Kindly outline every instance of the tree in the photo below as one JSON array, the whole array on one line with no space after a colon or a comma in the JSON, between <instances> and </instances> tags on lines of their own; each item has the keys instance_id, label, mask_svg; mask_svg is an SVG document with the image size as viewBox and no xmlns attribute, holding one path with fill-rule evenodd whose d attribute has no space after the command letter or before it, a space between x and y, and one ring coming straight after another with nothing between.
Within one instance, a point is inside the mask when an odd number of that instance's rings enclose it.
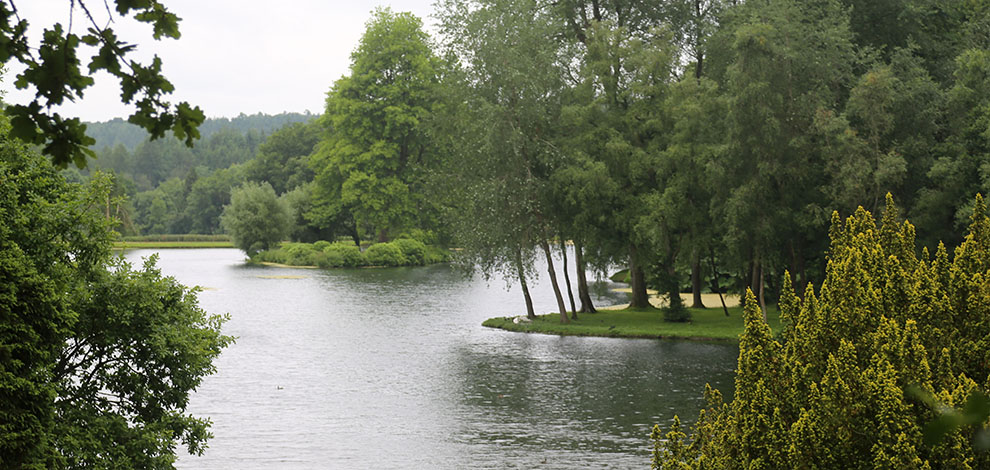
<instances>
[{"instance_id":1,"label":"tree","mask_svg":"<svg viewBox=\"0 0 990 470\"><path fill-rule=\"evenodd\" d=\"M651 147L658 145L658 115L662 113L663 88L672 78L673 53L670 38L655 27L665 17L664 6L656 2L592 1L567 1L557 3L554 13L564 26L563 32L570 41L576 57L572 62L580 65L569 74L573 83L567 114L573 115L570 139L591 159L602 163L617 190L610 210L598 216L606 218L609 232L586 242L596 244L616 259L628 258L632 294L630 306L650 309L644 268L651 263L655 250L649 244L649 237L635 229L646 208L643 197L657 185L651 167Z\"/></svg>"},{"instance_id":2,"label":"tree","mask_svg":"<svg viewBox=\"0 0 990 470\"><path fill-rule=\"evenodd\" d=\"M247 182L231 191L230 204L224 207L220 225L229 233L235 245L251 256L258 252L274 248L288 233L290 219L284 202L278 198L270 184L266 183L262 184Z\"/></svg>"},{"instance_id":3,"label":"tree","mask_svg":"<svg viewBox=\"0 0 990 470\"><path fill-rule=\"evenodd\" d=\"M735 396L728 407L715 400L703 413L688 450L676 449L685 468L986 468L990 463L990 455L974 451L973 437L981 427L947 428L943 439L933 445L925 444L923 429L941 411L930 408L905 390L915 389L949 407L962 406L972 396L985 396L989 385L990 323L987 313L990 297L984 278L990 271L990 223L982 197L977 196L968 233L951 260L943 244L932 257L926 249L917 257L914 226L901 220L889 194L880 227L862 207L844 221L834 213L830 233L831 242L825 279L819 289L809 286L799 298L786 274L780 304L783 330L774 338L751 291L747 296L744 333L741 338Z\"/></svg>"},{"instance_id":4,"label":"tree","mask_svg":"<svg viewBox=\"0 0 990 470\"><path fill-rule=\"evenodd\" d=\"M87 187L65 182L49 161L5 135L9 128L4 122L0 142L0 194L0 286L0 366L0 466L7 468L171 468L179 442L191 453L201 453L209 436L208 421L186 413L189 393L197 387L203 377L214 372L213 360L233 339L219 333L224 317L209 315L197 306L195 292L160 274L152 257L137 271L111 252L112 220L91 209L104 207L111 181L100 177Z\"/></svg>"},{"instance_id":5,"label":"tree","mask_svg":"<svg viewBox=\"0 0 990 470\"><path fill-rule=\"evenodd\" d=\"M466 87L465 104L458 109L464 113L453 117L471 131L465 135L464 153L451 163L457 170L453 178L471 189L458 193L475 200L464 205L484 212L465 212L461 216L493 224L479 229L459 231L462 238L488 237L487 231L499 235L494 239L503 245L493 253L510 260L518 259L538 245L547 261L548 271L562 322L568 323L567 309L556 276L549 240L555 235L555 216L549 203L551 193L550 178L564 157L554 144L559 135L561 98L564 88L561 74L563 58L559 53L559 47L545 39L558 33L556 28L537 3L530 0L512 1L449 1L441 12L442 30L451 39L450 52L464 64L462 83ZM518 280L525 281L524 268L518 267Z\"/></svg>"},{"instance_id":6,"label":"tree","mask_svg":"<svg viewBox=\"0 0 990 470\"><path fill-rule=\"evenodd\" d=\"M169 131L190 146L199 136L198 127L206 117L200 109L182 101L174 107L164 99L175 87L161 74L162 62L156 55L148 66L130 58L136 47L119 39L112 28L97 20L85 0L71 0L68 28L58 23L44 30L41 46L36 50L28 44L29 22L19 17L14 0L0 1L0 65L6 65L12 60L25 66L25 70L16 77L15 85L20 89L35 88L35 99L25 105L10 105L7 109L11 124L11 135L25 142L41 145L56 165L63 168L70 162L81 168L86 165L86 158L96 156L89 148L95 141L85 134L86 127L76 118L65 118L51 108L81 98L85 90L94 83L94 75L102 70L120 82L122 102L135 105L137 109L127 120L146 129L153 139L163 137ZM133 16L136 21L151 24L155 41L165 37L176 39L180 36L178 25L180 19L157 0L140 1L115 0L110 2L121 17ZM80 43L98 49L83 72L78 54ZM71 31L78 6L89 26L85 34L80 35ZM106 10L110 18L105 24L113 24L114 18L106 1Z\"/></svg>"},{"instance_id":7,"label":"tree","mask_svg":"<svg viewBox=\"0 0 990 470\"><path fill-rule=\"evenodd\" d=\"M269 182L278 194L286 193L313 179L312 169L308 165L309 159L321 137L322 129L318 120L308 122L288 124L274 132L259 147L256 155L246 166L245 171L247 180Z\"/></svg>"},{"instance_id":8,"label":"tree","mask_svg":"<svg viewBox=\"0 0 990 470\"><path fill-rule=\"evenodd\" d=\"M434 55L420 19L409 13L395 13L386 8L376 9L357 48L352 54L351 74L336 81L327 96L324 120L329 133L311 160L318 187L316 206L343 206L353 217L358 229L369 231L381 241L388 241L390 233L417 227L421 214L435 211L430 202L421 196L422 170L429 166L432 155L430 140L421 123L431 115L436 100L439 61ZM340 210L327 210L335 215Z\"/></svg>"}]
</instances>

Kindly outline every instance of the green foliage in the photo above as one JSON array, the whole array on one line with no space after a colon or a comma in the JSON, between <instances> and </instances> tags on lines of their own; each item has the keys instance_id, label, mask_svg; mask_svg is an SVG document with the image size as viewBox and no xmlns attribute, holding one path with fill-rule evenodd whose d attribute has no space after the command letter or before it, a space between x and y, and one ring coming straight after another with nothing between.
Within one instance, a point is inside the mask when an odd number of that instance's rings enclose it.
<instances>
[{"instance_id":1,"label":"green foliage","mask_svg":"<svg viewBox=\"0 0 990 470\"><path fill-rule=\"evenodd\" d=\"M364 256L369 266L385 266L390 267L407 265L409 262L398 245L394 243L388 242L386 243L377 243L370 246L364 251Z\"/></svg>"},{"instance_id":2,"label":"green foliage","mask_svg":"<svg viewBox=\"0 0 990 470\"><path fill-rule=\"evenodd\" d=\"M235 245L250 256L258 252L275 247L287 234L289 220L288 211L283 202L279 200L269 183L245 183L231 191L230 204L224 207L221 223L226 232L229 233Z\"/></svg>"},{"instance_id":3,"label":"green foliage","mask_svg":"<svg viewBox=\"0 0 990 470\"><path fill-rule=\"evenodd\" d=\"M44 157L30 152L8 137L0 138L0 266L0 384L0 466L7 468L171 468L180 443L191 453L201 453L209 436L207 421L186 412L189 394L214 369L212 361L232 339L219 334L223 318L206 314L196 303L195 292L160 274L152 257L137 271L111 253L110 242L114 235L104 214L90 210L105 203L112 183L106 178L96 178L88 187L67 183Z\"/></svg>"},{"instance_id":4,"label":"green foliage","mask_svg":"<svg viewBox=\"0 0 990 470\"><path fill-rule=\"evenodd\" d=\"M360 249L352 244L340 243L334 243L322 249L327 258L327 267L357 267L367 265L364 256Z\"/></svg>"},{"instance_id":5,"label":"green foliage","mask_svg":"<svg viewBox=\"0 0 990 470\"><path fill-rule=\"evenodd\" d=\"M375 11L359 44L353 53L350 74L336 81L327 96L324 125L331 130L318 147L309 163L316 174L316 188L314 192L315 218L324 227L333 226L342 213L353 220L355 228L376 235L379 241L388 241L389 234L420 225L434 208L422 191L423 173L431 164L433 147L422 123L430 117L435 104L440 63L433 53L420 19L408 13L395 13L386 8Z\"/></svg>"},{"instance_id":6,"label":"green foliage","mask_svg":"<svg viewBox=\"0 0 990 470\"><path fill-rule=\"evenodd\" d=\"M425 244L419 241L405 238L401 238L390 242L394 245L399 248L399 249L407 263L411 265L421 265L426 264L427 248Z\"/></svg>"},{"instance_id":7,"label":"green foliage","mask_svg":"<svg viewBox=\"0 0 990 470\"><path fill-rule=\"evenodd\" d=\"M990 462L987 453L975 453L973 439L980 427L959 427L952 423L985 423L985 418L966 422L942 408L931 409L904 391L915 389L950 408L963 405L964 412L981 409L971 397L985 396L990 377L988 338L990 334L990 293L984 280L990 268L990 223L981 197L977 197L968 235L951 260L941 245L934 258L916 256L914 226L900 220L889 194L882 225L877 227L871 214L861 208L844 223L834 214L826 275L818 293L810 285L800 299L786 276L780 302L783 329L775 339L750 291L747 298L734 400L728 408L714 406L705 411L693 433L689 453L672 447L687 468L985 468ZM924 426L938 414L943 440L932 446L924 442Z\"/></svg>"},{"instance_id":8,"label":"green foliage","mask_svg":"<svg viewBox=\"0 0 990 470\"><path fill-rule=\"evenodd\" d=\"M72 31L72 17L67 30L59 22L43 31L41 47L35 49L28 46L28 21L19 17L12 2L0 2L0 64L6 65L12 60L26 67L14 82L18 89L34 88L35 99L26 105L11 105L7 109L11 124L10 134L28 143L41 145L56 165L63 168L71 162L81 168L86 165L86 158L95 156L88 147L95 142L85 134L86 126L76 118L65 118L51 108L83 96L85 90L94 84L92 76L99 72L109 73L120 83L122 103L135 105L137 109L127 120L146 129L153 139L162 137L169 131L189 146L200 136L197 127L206 118L200 109L182 101L174 107L164 99L175 87L161 74L162 62L156 55L147 66L130 58L135 46L122 41L108 25L114 24L110 4L114 5L117 15L152 25L154 39L179 37L178 18L157 0L140 1L116 0L108 4L106 9L112 20L104 24L96 21L84 1L71 2L73 8L78 4L85 12L90 27L81 36ZM97 49L84 72L77 52L81 43Z\"/></svg>"}]
</instances>

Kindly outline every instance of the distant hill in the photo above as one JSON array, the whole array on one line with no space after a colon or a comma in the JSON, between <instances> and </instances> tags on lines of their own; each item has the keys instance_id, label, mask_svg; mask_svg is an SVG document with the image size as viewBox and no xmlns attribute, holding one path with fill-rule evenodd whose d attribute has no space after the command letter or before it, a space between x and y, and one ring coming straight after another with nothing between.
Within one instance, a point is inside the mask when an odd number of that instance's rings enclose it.
<instances>
[{"instance_id":1,"label":"distant hill","mask_svg":"<svg viewBox=\"0 0 990 470\"><path fill-rule=\"evenodd\" d=\"M206 141L214 134L225 129L232 130L244 135L252 131L265 135L269 135L275 130L287 124L297 122L305 122L313 119L319 115L308 113L283 113L271 115L261 113L250 115L241 114L234 118L212 118L206 119L199 129L201 135L200 142ZM92 148L98 151L105 148L111 148L121 143L128 151L132 151L139 145L147 139L148 135L145 130L120 118L104 122L86 122L87 134L97 141Z\"/></svg>"}]
</instances>

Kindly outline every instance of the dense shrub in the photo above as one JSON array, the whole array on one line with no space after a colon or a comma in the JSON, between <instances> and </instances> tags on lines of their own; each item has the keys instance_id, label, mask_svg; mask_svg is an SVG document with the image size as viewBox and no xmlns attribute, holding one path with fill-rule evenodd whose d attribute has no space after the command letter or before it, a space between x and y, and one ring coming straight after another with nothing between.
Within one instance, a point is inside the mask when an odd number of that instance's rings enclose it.
<instances>
[{"instance_id":1,"label":"dense shrub","mask_svg":"<svg viewBox=\"0 0 990 470\"><path fill-rule=\"evenodd\" d=\"M413 265L420 265L424 264L427 249L425 244L417 240L403 238L392 241L392 244L399 248L406 261L406 264Z\"/></svg>"},{"instance_id":2,"label":"dense shrub","mask_svg":"<svg viewBox=\"0 0 990 470\"><path fill-rule=\"evenodd\" d=\"M257 262L267 262L298 266L317 266L323 268L372 266L386 266L390 267L412 265L425 265L449 261L449 256L446 250L425 245L418 241L409 239L401 239L390 243L381 243L370 245L364 253L356 246L350 243L319 241L312 244L304 243L285 243L279 248L257 253L251 259Z\"/></svg>"},{"instance_id":3,"label":"dense shrub","mask_svg":"<svg viewBox=\"0 0 990 470\"><path fill-rule=\"evenodd\" d=\"M327 267L353 267L362 266L366 264L364 256L360 249L353 244L343 243L332 243L323 248L323 252L326 258Z\"/></svg>"},{"instance_id":4,"label":"dense shrub","mask_svg":"<svg viewBox=\"0 0 990 470\"><path fill-rule=\"evenodd\" d=\"M373 266L386 266L390 267L407 265L407 261L400 248L393 243L378 243L370 246L365 250L364 255L368 265Z\"/></svg>"},{"instance_id":5,"label":"dense shrub","mask_svg":"<svg viewBox=\"0 0 990 470\"><path fill-rule=\"evenodd\" d=\"M920 258L916 254L914 226L900 222L890 197L880 228L862 207L844 223L834 214L826 276L818 292L810 285L799 298L786 275L780 301L782 331L774 337L750 291L747 296L733 402L725 404L717 391L706 391L708 403L692 433L690 445L677 424L666 435L654 428L654 468L908 468L923 469L990 468L990 453L974 451L974 438L986 422L954 429L938 443L925 443L925 426L939 415L920 398L929 396L949 407L962 407L973 393L980 397L990 385L990 283L990 224L982 199L977 198L968 235L951 260L943 244L931 258L926 248Z\"/></svg>"}]
</instances>

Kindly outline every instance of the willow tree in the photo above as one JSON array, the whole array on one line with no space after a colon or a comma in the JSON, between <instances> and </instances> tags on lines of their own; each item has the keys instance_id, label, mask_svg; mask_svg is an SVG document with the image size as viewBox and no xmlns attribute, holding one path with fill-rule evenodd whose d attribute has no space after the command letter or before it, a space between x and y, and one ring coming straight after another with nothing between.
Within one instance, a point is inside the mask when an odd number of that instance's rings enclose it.
<instances>
[{"instance_id":1,"label":"willow tree","mask_svg":"<svg viewBox=\"0 0 990 470\"><path fill-rule=\"evenodd\" d=\"M550 177L563 156L553 144L559 132L560 101L563 90L561 49L547 38L559 34L537 2L529 0L489 1L466 1L452 0L442 4L441 28L448 41L449 51L460 59L463 66L463 83L468 92L457 120L470 124L475 131L469 136L472 150L454 158L465 158L458 166L470 176L463 181L471 187L498 190L503 204L487 206L498 211L494 217L478 218L503 226L491 229L501 233L515 233L517 242L511 245L524 250L537 245L544 254L562 322L568 322L567 311L556 277L549 239L554 236L554 216L548 203L550 192ZM480 190L464 192L467 197L490 197Z\"/></svg>"},{"instance_id":2,"label":"willow tree","mask_svg":"<svg viewBox=\"0 0 990 470\"><path fill-rule=\"evenodd\" d=\"M410 13L378 8L351 57L350 75L336 81L327 96L323 119L328 132L311 159L317 185L314 191L315 215L322 206L340 209L323 211L335 216L345 211L353 217L357 228L371 233L381 241L388 241L390 234L417 226L422 214L435 210L429 201L422 197L423 171L433 156L430 141L423 123L434 111L440 61L433 53L429 38L422 28L422 21Z\"/></svg>"},{"instance_id":3,"label":"willow tree","mask_svg":"<svg viewBox=\"0 0 990 470\"><path fill-rule=\"evenodd\" d=\"M990 384L990 310L990 296L985 279L990 273L990 223L981 197L977 197L968 234L951 259L943 244L931 258L927 249L917 258L913 225L900 221L890 195L880 228L862 207L844 221L833 214L826 276L819 290L809 286L800 299L786 276L780 303L783 330L774 335L765 321L751 291L747 297L734 399L730 404L722 404L718 392L708 390L709 403L695 427L688 447L682 433L667 434L674 439L659 445L654 464L668 468L927 468L935 469L988 468L990 453L974 451L973 437L981 426L952 430L942 441L925 443L925 427L941 411L932 409L918 396L932 396L948 407L961 407L975 391L985 394Z\"/></svg>"}]
</instances>

